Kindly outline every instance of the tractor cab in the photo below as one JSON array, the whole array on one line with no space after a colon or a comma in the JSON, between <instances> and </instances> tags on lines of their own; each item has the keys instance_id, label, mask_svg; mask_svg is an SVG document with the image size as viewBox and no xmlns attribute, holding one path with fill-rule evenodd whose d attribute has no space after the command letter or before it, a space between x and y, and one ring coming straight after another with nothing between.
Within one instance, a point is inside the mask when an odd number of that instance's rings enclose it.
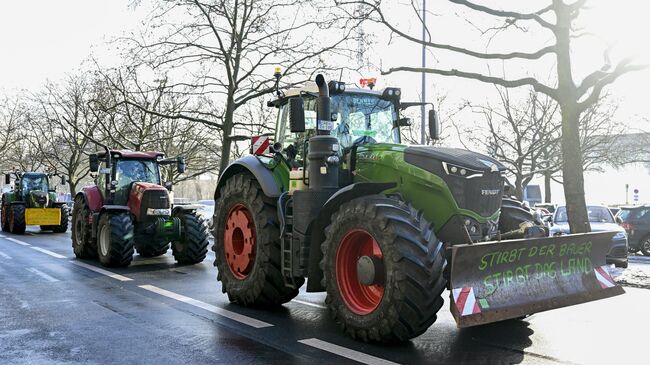
<instances>
[{"instance_id":1,"label":"tractor cab","mask_svg":"<svg viewBox=\"0 0 650 365\"><path fill-rule=\"evenodd\" d=\"M117 205L127 205L132 192L147 189L164 190L160 170L160 165L176 164L179 172L184 172L185 168L184 158L165 159L162 152L138 152L123 150L111 150L109 154L103 151L91 156L91 172L98 172L96 181L103 199ZM165 184L165 190L171 190L171 184Z\"/></svg>"},{"instance_id":2,"label":"tractor cab","mask_svg":"<svg viewBox=\"0 0 650 365\"><path fill-rule=\"evenodd\" d=\"M330 120L317 121L318 86L314 83L308 83L304 87L290 89L281 97L268 104L279 109L275 138L275 149L280 148L295 166L303 166L305 141L317 133L317 122L319 130L337 138L339 147L338 156L344 156L352 147L367 144L401 144L400 127L410 126L410 119L400 117L400 111L412 106L421 105L423 103L401 103L401 89L389 87L382 89L360 88L348 88L343 82L330 81L328 85L330 100ZM304 133L291 128L291 102L297 99L302 99L304 114ZM429 115L429 126L431 135L437 138L437 118L433 108ZM361 85L374 86L374 79L362 79ZM373 80L369 84L366 80Z\"/></svg>"},{"instance_id":3,"label":"tractor cab","mask_svg":"<svg viewBox=\"0 0 650 365\"><path fill-rule=\"evenodd\" d=\"M159 164L163 160L164 154L157 152L137 152L121 150L112 150L108 159L106 152L99 152L96 156L98 166L97 185L103 198L107 200L111 198L112 204L121 205L127 205L130 193L135 184L144 186L151 185L161 186L161 180Z\"/></svg>"}]
</instances>

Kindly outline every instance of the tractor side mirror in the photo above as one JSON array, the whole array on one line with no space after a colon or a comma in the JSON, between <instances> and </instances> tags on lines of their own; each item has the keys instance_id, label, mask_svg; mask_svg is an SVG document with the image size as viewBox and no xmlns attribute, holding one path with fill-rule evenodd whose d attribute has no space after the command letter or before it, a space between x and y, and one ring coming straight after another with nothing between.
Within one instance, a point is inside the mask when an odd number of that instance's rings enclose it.
<instances>
[{"instance_id":1,"label":"tractor side mirror","mask_svg":"<svg viewBox=\"0 0 650 365\"><path fill-rule=\"evenodd\" d=\"M432 108L429 112L428 119L429 129L429 133L432 140L438 140L440 137L439 132L439 122L437 114L434 108Z\"/></svg>"},{"instance_id":2,"label":"tractor side mirror","mask_svg":"<svg viewBox=\"0 0 650 365\"><path fill-rule=\"evenodd\" d=\"M7 184L7 185L11 183L11 179L10 174L5 174L5 184Z\"/></svg>"},{"instance_id":3,"label":"tractor side mirror","mask_svg":"<svg viewBox=\"0 0 650 365\"><path fill-rule=\"evenodd\" d=\"M89 156L89 168L90 172L95 173L99 170L99 159L97 155L95 154Z\"/></svg>"},{"instance_id":4,"label":"tractor side mirror","mask_svg":"<svg viewBox=\"0 0 650 365\"><path fill-rule=\"evenodd\" d=\"M290 99L289 100L289 119L290 129L292 133L298 133L306 131L305 130L304 100L300 97L295 97Z\"/></svg>"},{"instance_id":5,"label":"tractor side mirror","mask_svg":"<svg viewBox=\"0 0 650 365\"><path fill-rule=\"evenodd\" d=\"M168 181L164 183L164 187L169 191L172 191L173 183L170 181Z\"/></svg>"},{"instance_id":6,"label":"tractor side mirror","mask_svg":"<svg viewBox=\"0 0 650 365\"><path fill-rule=\"evenodd\" d=\"M177 171L180 173L184 173L186 170L186 166L184 157L177 157Z\"/></svg>"},{"instance_id":7,"label":"tractor side mirror","mask_svg":"<svg viewBox=\"0 0 650 365\"><path fill-rule=\"evenodd\" d=\"M61 185L66 185L67 182L66 179L65 175L61 175Z\"/></svg>"}]
</instances>

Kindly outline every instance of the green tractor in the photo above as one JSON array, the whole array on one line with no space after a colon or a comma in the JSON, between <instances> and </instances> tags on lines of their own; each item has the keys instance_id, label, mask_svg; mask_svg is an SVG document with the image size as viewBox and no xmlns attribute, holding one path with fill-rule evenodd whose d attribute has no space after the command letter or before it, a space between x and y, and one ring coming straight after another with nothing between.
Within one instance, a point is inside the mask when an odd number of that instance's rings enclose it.
<instances>
[{"instance_id":1,"label":"green tractor","mask_svg":"<svg viewBox=\"0 0 650 365\"><path fill-rule=\"evenodd\" d=\"M66 232L68 228L68 206L63 202L57 202L56 194L50 183L50 178L54 176L61 176L61 185L66 183L65 176L55 173L25 172L14 172L5 174L5 185L11 184L11 175L15 175L14 189L2 195L1 208L0 214L2 231L18 234L24 234L27 225L39 225L42 230L50 230L56 233Z\"/></svg>"},{"instance_id":2,"label":"green tractor","mask_svg":"<svg viewBox=\"0 0 650 365\"><path fill-rule=\"evenodd\" d=\"M274 144L265 136L253 137L252 153L233 162L221 173L215 193L214 230L217 276L230 300L246 306L267 307L292 301L306 280L306 292L327 291L326 304L345 333L365 341L391 342L408 340L425 332L435 321L444 302L442 294L448 288L450 309L459 328L521 317L528 314L622 294L622 288L614 283L606 268L605 258L613 232L548 237L542 223L515 201L504 199L505 166L488 156L461 149L427 146L406 146L401 143L400 128L409 125L409 120L399 116L402 109L423 104L402 102L400 88L371 89L349 88L342 82L328 82L319 74L314 84L280 93L269 105L279 110ZM434 110L429 111L429 132L434 139L438 136L438 121Z\"/></svg>"}]
</instances>

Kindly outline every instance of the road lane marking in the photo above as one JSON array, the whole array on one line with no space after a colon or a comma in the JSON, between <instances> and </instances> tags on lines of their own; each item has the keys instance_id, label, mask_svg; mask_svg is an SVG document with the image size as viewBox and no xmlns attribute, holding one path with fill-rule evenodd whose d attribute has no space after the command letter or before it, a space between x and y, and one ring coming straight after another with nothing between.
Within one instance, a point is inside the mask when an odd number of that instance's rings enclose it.
<instances>
[{"instance_id":1,"label":"road lane marking","mask_svg":"<svg viewBox=\"0 0 650 365\"><path fill-rule=\"evenodd\" d=\"M134 280L125 276L114 273L85 263L76 261L70 261L72 264L83 267L87 269L101 274L112 278L121 281L131 281Z\"/></svg>"},{"instance_id":2,"label":"road lane marking","mask_svg":"<svg viewBox=\"0 0 650 365\"><path fill-rule=\"evenodd\" d=\"M6 236L2 235L0 235L0 238L6 238Z\"/></svg>"},{"instance_id":3,"label":"road lane marking","mask_svg":"<svg viewBox=\"0 0 650 365\"><path fill-rule=\"evenodd\" d=\"M49 255L56 258L66 258L66 257L57 253L38 247L33 246L29 248L31 248L33 249Z\"/></svg>"},{"instance_id":4,"label":"road lane marking","mask_svg":"<svg viewBox=\"0 0 650 365\"><path fill-rule=\"evenodd\" d=\"M5 239L11 241L20 245L27 246L32 246L28 243L23 241L8 237L2 237L5 238Z\"/></svg>"},{"instance_id":5,"label":"road lane marking","mask_svg":"<svg viewBox=\"0 0 650 365\"><path fill-rule=\"evenodd\" d=\"M264 328L273 326L272 324L261 321L238 313L232 312L222 308L188 297L150 285L141 285L138 287L155 293L181 302L195 306L208 311L228 318L255 328Z\"/></svg>"},{"instance_id":6,"label":"road lane marking","mask_svg":"<svg viewBox=\"0 0 650 365\"><path fill-rule=\"evenodd\" d=\"M25 232L25 234L29 235L34 236L35 234L31 232Z\"/></svg>"},{"instance_id":7,"label":"road lane marking","mask_svg":"<svg viewBox=\"0 0 650 365\"><path fill-rule=\"evenodd\" d=\"M49 281L50 282L58 282L59 280L45 273L44 273L37 269L33 268L26 268L26 270L31 272Z\"/></svg>"},{"instance_id":8,"label":"road lane marking","mask_svg":"<svg viewBox=\"0 0 650 365\"><path fill-rule=\"evenodd\" d=\"M2 257L6 259L11 259L11 256L8 255L0 251L0 257Z\"/></svg>"},{"instance_id":9,"label":"road lane marking","mask_svg":"<svg viewBox=\"0 0 650 365\"><path fill-rule=\"evenodd\" d=\"M322 309L327 309L327 307L319 304L313 303L306 301L299 300L297 299L293 299L292 302L293 302L309 306Z\"/></svg>"},{"instance_id":10,"label":"road lane marking","mask_svg":"<svg viewBox=\"0 0 650 365\"><path fill-rule=\"evenodd\" d=\"M315 338L310 338L297 341L300 343L320 349L361 363L372 365L397 365L398 363L393 362L377 357L344 347L337 345Z\"/></svg>"}]
</instances>

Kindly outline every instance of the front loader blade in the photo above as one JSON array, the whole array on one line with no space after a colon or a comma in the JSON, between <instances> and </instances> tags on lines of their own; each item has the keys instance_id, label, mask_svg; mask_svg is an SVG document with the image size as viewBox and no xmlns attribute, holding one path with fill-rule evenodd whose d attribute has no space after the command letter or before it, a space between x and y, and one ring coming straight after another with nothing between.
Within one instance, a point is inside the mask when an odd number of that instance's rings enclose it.
<instances>
[{"instance_id":1,"label":"front loader blade","mask_svg":"<svg viewBox=\"0 0 650 365\"><path fill-rule=\"evenodd\" d=\"M623 294L623 288L616 284L610 275L606 263L606 255L609 250L614 232L592 233L568 235L555 237L497 241L467 245L451 246L450 300L451 310L459 327L466 327L521 317L525 315Z\"/></svg>"}]
</instances>

